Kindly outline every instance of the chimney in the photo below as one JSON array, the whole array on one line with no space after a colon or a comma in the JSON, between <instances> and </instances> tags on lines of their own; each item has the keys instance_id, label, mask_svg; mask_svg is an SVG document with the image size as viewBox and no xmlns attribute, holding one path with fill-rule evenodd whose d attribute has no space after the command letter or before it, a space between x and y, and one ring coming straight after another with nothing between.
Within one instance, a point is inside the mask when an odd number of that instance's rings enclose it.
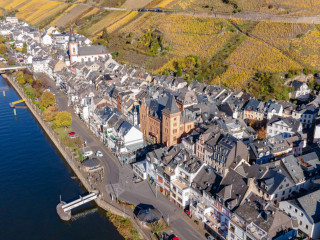
<instances>
[{"instance_id":1,"label":"chimney","mask_svg":"<svg viewBox=\"0 0 320 240\"><path fill-rule=\"evenodd\" d=\"M268 210L269 211L264 211L263 213L263 217L265 221L268 221L269 218L272 213L272 212Z\"/></svg>"}]
</instances>

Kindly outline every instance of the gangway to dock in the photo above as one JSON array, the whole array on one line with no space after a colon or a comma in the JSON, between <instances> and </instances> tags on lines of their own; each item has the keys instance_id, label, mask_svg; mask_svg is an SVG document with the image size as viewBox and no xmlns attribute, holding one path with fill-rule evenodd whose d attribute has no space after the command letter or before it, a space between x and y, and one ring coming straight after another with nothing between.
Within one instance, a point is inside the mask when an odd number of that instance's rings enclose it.
<instances>
[{"instance_id":1,"label":"gangway to dock","mask_svg":"<svg viewBox=\"0 0 320 240\"><path fill-rule=\"evenodd\" d=\"M13 108L14 108L16 104L23 102L25 102L25 99L23 99L13 102L9 103L10 107Z\"/></svg>"},{"instance_id":2,"label":"gangway to dock","mask_svg":"<svg viewBox=\"0 0 320 240\"><path fill-rule=\"evenodd\" d=\"M62 201L57 205L57 212L61 219L67 221L71 219L71 210L75 208L91 201L97 198L99 196L95 193L91 193L83 197L80 196L80 198L76 200L69 203L66 203Z\"/></svg>"}]
</instances>

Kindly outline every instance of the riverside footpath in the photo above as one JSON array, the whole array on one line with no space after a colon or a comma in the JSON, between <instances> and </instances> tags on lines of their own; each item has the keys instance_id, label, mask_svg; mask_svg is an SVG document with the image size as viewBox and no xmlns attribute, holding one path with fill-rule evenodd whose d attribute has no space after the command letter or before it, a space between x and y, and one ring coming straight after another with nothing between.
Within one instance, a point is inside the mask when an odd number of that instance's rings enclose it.
<instances>
[{"instance_id":1,"label":"riverside footpath","mask_svg":"<svg viewBox=\"0 0 320 240\"><path fill-rule=\"evenodd\" d=\"M15 90L20 97L26 99L25 103L28 108L41 127L50 139L65 160L74 172L82 184L88 192L95 192L99 194L99 197L95 201L98 206L103 209L117 215L130 219L131 221L139 232L140 236L146 239L154 239L153 235L151 234L149 230L143 228L135 219L132 210L128 208L111 201L111 199L105 189L104 185L100 182L96 182L91 180L89 175L82 170L81 163L76 160L74 156L67 147L63 146L57 134L52 130L50 125L42 119L40 110L35 106L30 98L25 94L23 89L19 85L11 75L4 74L3 76L11 85Z\"/></svg>"}]
</instances>

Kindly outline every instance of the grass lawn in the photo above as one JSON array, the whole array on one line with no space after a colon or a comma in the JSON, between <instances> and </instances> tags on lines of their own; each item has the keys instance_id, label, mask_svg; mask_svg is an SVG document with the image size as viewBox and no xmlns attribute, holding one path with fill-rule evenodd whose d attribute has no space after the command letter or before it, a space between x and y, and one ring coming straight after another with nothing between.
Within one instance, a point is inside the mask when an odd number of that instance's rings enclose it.
<instances>
[{"instance_id":1,"label":"grass lawn","mask_svg":"<svg viewBox=\"0 0 320 240\"><path fill-rule=\"evenodd\" d=\"M67 137L67 133L71 131L71 128L57 128L53 130L58 134L60 139L63 139Z\"/></svg>"}]
</instances>

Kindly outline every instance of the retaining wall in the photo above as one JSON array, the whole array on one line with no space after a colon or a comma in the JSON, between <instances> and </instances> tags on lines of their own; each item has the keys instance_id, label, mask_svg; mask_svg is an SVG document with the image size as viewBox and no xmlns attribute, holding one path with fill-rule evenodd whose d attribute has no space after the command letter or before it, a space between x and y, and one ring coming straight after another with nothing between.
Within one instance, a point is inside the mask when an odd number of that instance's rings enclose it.
<instances>
[{"instance_id":1,"label":"retaining wall","mask_svg":"<svg viewBox=\"0 0 320 240\"><path fill-rule=\"evenodd\" d=\"M30 98L26 95L21 87L16 82L11 75L2 74L2 76L9 82L21 98L26 99L25 103L34 117L37 121L58 150L77 176L81 182L88 192L92 192L90 185L85 177L84 177L79 169L79 166L77 166L72 158L67 152L65 148L63 148L59 142L59 139L54 135L53 131L47 122L46 122L41 118L39 109L35 106ZM115 207L107 202L99 198L94 200L98 206L105 210L122 217L128 218L133 223L135 227L139 232L145 239L149 239L143 231L140 231L139 227L136 221L131 216Z\"/></svg>"}]
</instances>

